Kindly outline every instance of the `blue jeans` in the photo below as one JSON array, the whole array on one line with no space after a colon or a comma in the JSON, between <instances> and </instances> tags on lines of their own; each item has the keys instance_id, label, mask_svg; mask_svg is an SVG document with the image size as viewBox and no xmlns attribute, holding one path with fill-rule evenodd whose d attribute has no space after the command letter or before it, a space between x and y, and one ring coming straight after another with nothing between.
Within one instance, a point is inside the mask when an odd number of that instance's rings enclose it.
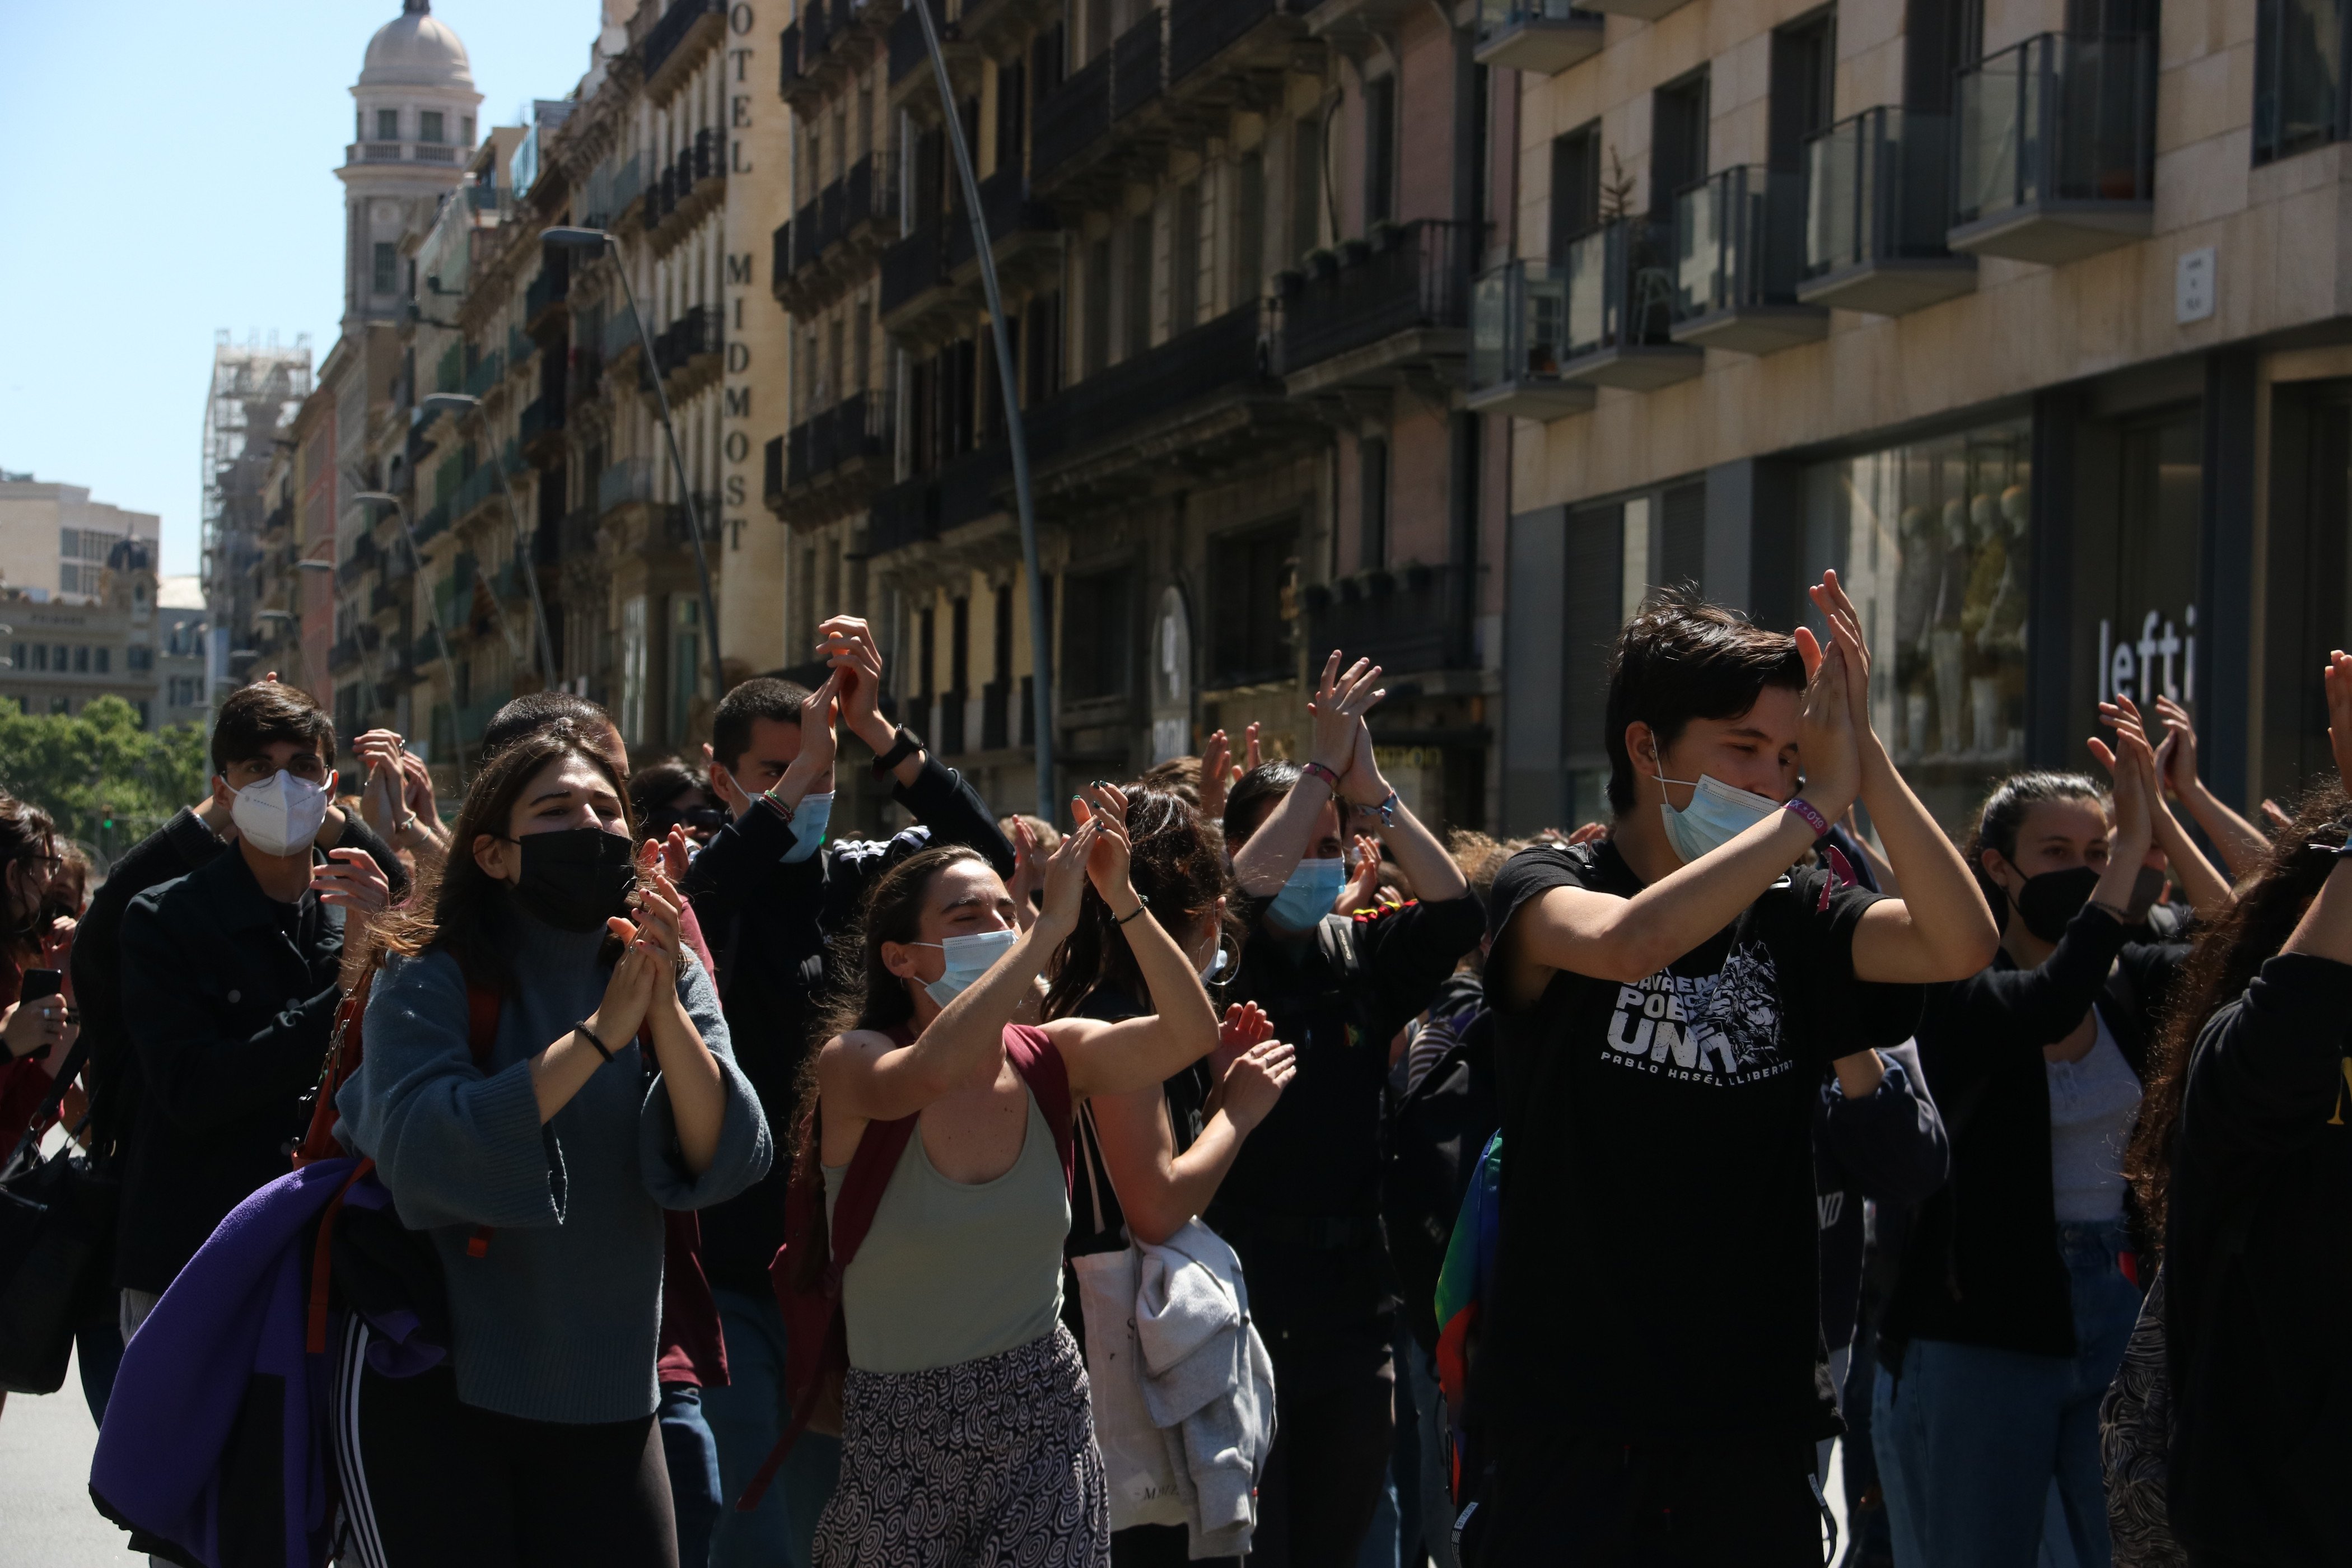
<instances>
[{"instance_id":1,"label":"blue jeans","mask_svg":"<svg viewBox=\"0 0 2352 1568\"><path fill-rule=\"evenodd\" d=\"M1873 1394L1872 1433L1898 1568L2034 1568L2042 1534L2046 1500L2054 1479L2075 1559L2084 1568L2108 1568L2112 1553L2098 1446L2098 1405L2116 1371L2138 1310L2141 1292L2120 1272L2116 1257L2126 1239L2122 1223L2061 1226L2060 1244L2070 1276L2077 1353L2072 1357L2045 1356L1934 1340L1915 1341L1906 1349L1899 1380L1880 1369Z\"/></svg>"},{"instance_id":2,"label":"blue jeans","mask_svg":"<svg viewBox=\"0 0 2352 1568\"><path fill-rule=\"evenodd\" d=\"M712 1532L722 1505L717 1447L702 1410L703 1390L692 1384L667 1384L662 1385L657 1415L671 1490L680 1568L698 1568L708 1561Z\"/></svg>"},{"instance_id":3,"label":"blue jeans","mask_svg":"<svg viewBox=\"0 0 2352 1568\"><path fill-rule=\"evenodd\" d=\"M803 1432L757 1509L747 1514L737 1510L735 1504L792 1420L784 1387L787 1330L772 1295L714 1288L727 1347L730 1384L702 1392L702 1410L718 1447L722 1507L710 1543L709 1568L810 1568L818 1518L834 1489L841 1461L839 1439Z\"/></svg>"}]
</instances>

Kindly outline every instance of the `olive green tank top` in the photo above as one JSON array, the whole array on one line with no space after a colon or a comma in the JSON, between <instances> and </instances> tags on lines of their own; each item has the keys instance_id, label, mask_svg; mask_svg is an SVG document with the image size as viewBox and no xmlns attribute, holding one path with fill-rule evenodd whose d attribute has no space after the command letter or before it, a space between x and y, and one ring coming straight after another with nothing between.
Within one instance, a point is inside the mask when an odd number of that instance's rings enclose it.
<instances>
[{"instance_id":1,"label":"olive green tank top","mask_svg":"<svg viewBox=\"0 0 2352 1568\"><path fill-rule=\"evenodd\" d=\"M1031 1342L1051 1332L1060 1314L1064 1244L1071 1219L1067 1192L1052 1130L1032 1094L1021 1152L1006 1173L985 1183L951 1182L932 1166L918 1126L886 1186L870 1230L842 1279L850 1365L863 1371L889 1373L921 1371L993 1355ZM824 1166L828 1223L848 1165Z\"/></svg>"}]
</instances>

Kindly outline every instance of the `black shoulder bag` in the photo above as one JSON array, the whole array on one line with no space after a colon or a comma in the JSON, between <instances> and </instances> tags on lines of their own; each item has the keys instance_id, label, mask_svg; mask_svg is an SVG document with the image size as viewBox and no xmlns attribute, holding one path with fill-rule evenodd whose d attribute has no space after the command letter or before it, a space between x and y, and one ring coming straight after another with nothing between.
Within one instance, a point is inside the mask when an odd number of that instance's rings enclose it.
<instances>
[{"instance_id":1,"label":"black shoulder bag","mask_svg":"<svg viewBox=\"0 0 2352 1568\"><path fill-rule=\"evenodd\" d=\"M109 1276L119 1182L101 1172L71 1138L47 1160L39 1157L37 1130L57 1113L88 1056L87 1036L74 1046L47 1097L0 1169L0 1390L33 1394L54 1394L64 1382L78 1327L96 1313Z\"/></svg>"}]
</instances>

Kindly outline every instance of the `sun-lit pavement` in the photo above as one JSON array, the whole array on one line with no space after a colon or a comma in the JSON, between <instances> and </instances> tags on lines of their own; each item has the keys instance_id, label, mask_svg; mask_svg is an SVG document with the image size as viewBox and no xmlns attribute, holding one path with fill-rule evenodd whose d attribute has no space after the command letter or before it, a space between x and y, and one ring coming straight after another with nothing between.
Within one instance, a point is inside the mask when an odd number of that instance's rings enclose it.
<instances>
[{"instance_id":1,"label":"sun-lit pavement","mask_svg":"<svg viewBox=\"0 0 2352 1568\"><path fill-rule=\"evenodd\" d=\"M82 1394L77 1370L70 1370L59 1393L41 1398L11 1394L0 1412L0 1568L119 1568L144 1562L125 1552L126 1534L100 1517L88 1500L87 1480L97 1433Z\"/></svg>"}]
</instances>

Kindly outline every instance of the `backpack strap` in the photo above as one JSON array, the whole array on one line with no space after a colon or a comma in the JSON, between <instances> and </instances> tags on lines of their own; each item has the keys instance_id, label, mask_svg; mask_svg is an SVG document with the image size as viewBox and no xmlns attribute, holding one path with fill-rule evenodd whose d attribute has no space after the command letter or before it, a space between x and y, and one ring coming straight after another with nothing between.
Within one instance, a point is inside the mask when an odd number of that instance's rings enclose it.
<instances>
[{"instance_id":1,"label":"backpack strap","mask_svg":"<svg viewBox=\"0 0 2352 1568\"><path fill-rule=\"evenodd\" d=\"M1034 1097L1051 1129L1067 1189L1073 1185L1075 1173L1074 1110L1066 1062L1056 1045L1044 1030L1030 1025L1007 1024L1003 1033L1003 1049Z\"/></svg>"},{"instance_id":2,"label":"backpack strap","mask_svg":"<svg viewBox=\"0 0 2352 1568\"><path fill-rule=\"evenodd\" d=\"M502 994L496 987L468 979L467 987L468 1049L476 1068L487 1074L494 1047L502 1007ZM485 1225L478 1226L465 1246L468 1258L480 1258L486 1255L494 1226Z\"/></svg>"}]
</instances>

